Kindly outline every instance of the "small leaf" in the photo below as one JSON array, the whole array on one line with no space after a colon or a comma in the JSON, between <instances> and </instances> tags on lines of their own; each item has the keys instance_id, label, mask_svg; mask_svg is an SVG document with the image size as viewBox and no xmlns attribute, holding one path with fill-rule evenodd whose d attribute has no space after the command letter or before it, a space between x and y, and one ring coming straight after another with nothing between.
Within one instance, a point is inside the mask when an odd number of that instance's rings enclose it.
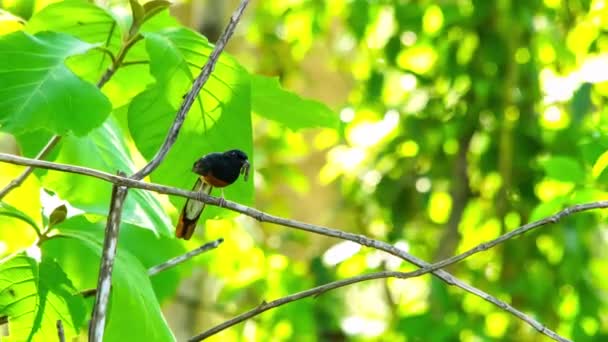
<instances>
[{"instance_id":1,"label":"small leaf","mask_svg":"<svg viewBox=\"0 0 608 342\"><path fill-rule=\"evenodd\" d=\"M84 322L85 312L84 300L80 297L70 281L56 262L44 258L40 264L35 260L23 254L19 254L0 262L0 290L0 316L8 316L10 336L15 340L42 341L49 340L48 336L57 336L56 325L57 319L62 321L66 338L70 339L78 335L78 331Z\"/></svg>"},{"instance_id":2,"label":"small leaf","mask_svg":"<svg viewBox=\"0 0 608 342\"><path fill-rule=\"evenodd\" d=\"M585 178L585 174L580 164L572 158L564 156L553 156L541 162L541 164L545 171L548 177L559 181L577 183L583 182Z\"/></svg>"},{"instance_id":3,"label":"small leaf","mask_svg":"<svg viewBox=\"0 0 608 342\"><path fill-rule=\"evenodd\" d=\"M257 75L252 75L252 108L254 112L268 119L276 121L291 129L296 130L304 128L321 127L336 128L338 125L338 116L325 105L314 100L304 99L293 93L282 88L277 78L273 78Z\"/></svg>"},{"instance_id":4,"label":"small leaf","mask_svg":"<svg viewBox=\"0 0 608 342\"><path fill-rule=\"evenodd\" d=\"M66 219L67 213L67 207L63 204L54 209L50 215L49 220L49 227L51 227L57 224L62 222Z\"/></svg>"},{"instance_id":5,"label":"small leaf","mask_svg":"<svg viewBox=\"0 0 608 342\"><path fill-rule=\"evenodd\" d=\"M163 0L154 0L144 4L143 9L144 7L145 14L143 19L143 23L144 22L155 16L157 14L171 5L171 2Z\"/></svg>"},{"instance_id":6,"label":"small leaf","mask_svg":"<svg viewBox=\"0 0 608 342\"><path fill-rule=\"evenodd\" d=\"M145 12L144 7L136 0L129 0L130 5L133 19L131 28L130 30L130 34L133 35L138 31L139 26L143 23Z\"/></svg>"},{"instance_id":7,"label":"small leaf","mask_svg":"<svg viewBox=\"0 0 608 342\"><path fill-rule=\"evenodd\" d=\"M571 110L572 116L575 122L581 122L585 117L591 111L592 107L591 96L592 84L585 82L574 92L572 99L570 103Z\"/></svg>"},{"instance_id":8,"label":"small leaf","mask_svg":"<svg viewBox=\"0 0 608 342\"><path fill-rule=\"evenodd\" d=\"M0 124L3 130L16 134L39 129L45 129L61 135L71 131L78 135L83 135L101 124L110 112L111 106L107 98L92 84L82 81L64 65L65 58L86 52L94 46L67 35L51 32L42 32L33 36L21 31L0 37L0 55L12 63L0 63Z\"/></svg>"}]
</instances>

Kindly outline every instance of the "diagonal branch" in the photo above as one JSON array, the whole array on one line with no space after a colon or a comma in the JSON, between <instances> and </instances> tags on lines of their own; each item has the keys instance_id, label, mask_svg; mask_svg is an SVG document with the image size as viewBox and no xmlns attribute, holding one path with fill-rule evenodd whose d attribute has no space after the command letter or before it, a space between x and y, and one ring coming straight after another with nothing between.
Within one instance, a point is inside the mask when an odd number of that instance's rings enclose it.
<instances>
[{"instance_id":1,"label":"diagonal branch","mask_svg":"<svg viewBox=\"0 0 608 342\"><path fill-rule=\"evenodd\" d=\"M385 242L376 240L360 235L279 217L271 215L250 207L204 194L161 185L134 180L83 167L54 163L9 155L0 153L0 161L21 165L32 166L92 176L119 185L148 190L160 193L180 196L198 200L210 205L221 206L233 211L252 217L262 222L266 222L351 241L389 253L420 267L416 275L420 275L431 272L448 284L456 286L485 300L509 312L527 323L538 331L558 341L567 341L532 318L494 297L461 281L439 268L451 265L479 252L489 249L505 241L544 225L555 223L561 219L575 213L597 209L608 208L608 201L594 202L572 206L544 219L527 224L488 242L479 245L461 254L434 264L430 264L407 253Z\"/></svg>"},{"instance_id":2,"label":"diagonal branch","mask_svg":"<svg viewBox=\"0 0 608 342\"><path fill-rule=\"evenodd\" d=\"M89 342L102 342L104 333L107 310L111 288L111 283L112 271L117 248L120 223L122 212L122 208L128 192L128 188L123 186L113 185L112 195L104 240L104 244L103 248L97 288L96 298L94 306L89 335Z\"/></svg>"},{"instance_id":3,"label":"diagonal branch","mask_svg":"<svg viewBox=\"0 0 608 342\"><path fill-rule=\"evenodd\" d=\"M153 266L148 269L148 275L153 276L170 268L176 266L181 263L192 258L210 250L216 248L223 242L223 238L206 243L203 245L193 250L176 257L157 265ZM80 295L84 297L91 297L97 294L97 288L91 288L84 290L80 291ZM2 325L1 321L0 325Z\"/></svg>"},{"instance_id":4,"label":"diagonal branch","mask_svg":"<svg viewBox=\"0 0 608 342\"><path fill-rule=\"evenodd\" d=\"M19 187L25 180L33 171L34 167L28 167L16 178L12 180L9 184L0 191L0 201L11 191L15 188ZM41 159L45 158L48 154L60 140L62 136L54 135L47 143L44 147L38 154L34 159Z\"/></svg>"},{"instance_id":5,"label":"diagonal branch","mask_svg":"<svg viewBox=\"0 0 608 342\"><path fill-rule=\"evenodd\" d=\"M319 286L268 302L263 301L260 305L252 309L219 324L201 333L190 338L188 342L200 341L212 336L228 328L260 314L271 309L299 300L312 296L316 297L326 292L357 283L376 279L391 278L405 279L415 277L419 275L422 269L414 272L406 272L384 271L358 276L336 281ZM546 329L545 334L558 341L570 341Z\"/></svg>"},{"instance_id":6,"label":"diagonal branch","mask_svg":"<svg viewBox=\"0 0 608 342\"><path fill-rule=\"evenodd\" d=\"M142 179L148 175L159 166L176 140L187 114L203 86L209 78L219 57L228 41L231 37L245 9L250 0L242 0L231 16L230 20L224 31L218 40L211 54L195 80L190 90L185 97L169 130L164 142L151 161L140 170L130 177L134 179Z\"/></svg>"},{"instance_id":7,"label":"diagonal branch","mask_svg":"<svg viewBox=\"0 0 608 342\"><path fill-rule=\"evenodd\" d=\"M148 269L148 275L153 276L165 270L175 266L185 261L205 252L216 248L224 241L222 237L220 239L207 243L193 250L181 255L171 259L158 265L152 267Z\"/></svg>"},{"instance_id":8,"label":"diagonal branch","mask_svg":"<svg viewBox=\"0 0 608 342\"><path fill-rule=\"evenodd\" d=\"M396 277L401 279L401 275L407 275L407 273L387 271L380 272L357 276L350 278L333 282L319 286L303 291L269 302L264 301L256 307L235 317L207 330L202 333L192 337L188 341L190 342L203 340L228 328L269 310L301 299L313 296L317 296L326 292L356 283L376 279Z\"/></svg>"}]
</instances>

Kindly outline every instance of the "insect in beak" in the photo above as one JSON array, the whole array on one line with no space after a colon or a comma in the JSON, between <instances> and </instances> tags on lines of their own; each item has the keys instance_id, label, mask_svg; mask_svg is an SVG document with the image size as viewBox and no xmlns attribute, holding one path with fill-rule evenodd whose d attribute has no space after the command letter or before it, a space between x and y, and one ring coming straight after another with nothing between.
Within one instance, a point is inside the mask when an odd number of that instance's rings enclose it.
<instances>
[{"instance_id":1,"label":"insect in beak","mask_svg":"<svg viewBox=\"0 0 608 342\"><path fill-rule=\"evenodd\" d=\"M249 175L250 165L248 161L245 161L242 167L241 166L240 174L243 175L244 175L244 180L247 181Z\"/></svg>"}]
</instances>

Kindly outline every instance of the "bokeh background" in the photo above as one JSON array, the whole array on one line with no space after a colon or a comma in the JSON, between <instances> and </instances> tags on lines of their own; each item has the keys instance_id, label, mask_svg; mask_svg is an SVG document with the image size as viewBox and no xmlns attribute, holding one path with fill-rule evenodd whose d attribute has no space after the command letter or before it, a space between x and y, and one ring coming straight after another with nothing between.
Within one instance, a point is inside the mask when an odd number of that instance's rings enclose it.
<instances>
[{"instance_id":1,"label":"bokeh background","mask_svg":"<svg viewBox=\"0 0 608 342\"><path fill-rule=\"evenodd\" d=\"M573 204L606 199L608 152L608 3L604 0L533 0L527 1L447 0L443 1L303 0L275 1L253 0L227 49L253 73L279 76L284 87L328 104L340 119L340 128L294 131L254 115L256 207L273 214L336 228L390 242L429 262L448 257ZM209 239L224 237L224 245L180 268L184 277L176 294L164 300L164 312L179 341L262 303L338 279L384 269L408 271L415 268L382 253L349 243L239 217L228 220L208 220L204 231L190 247ZM529 326L491 304L428 276L405 280L379 280L362 283L283 306L218 334L213 341L548 341ZM605 212L578 214L477 255L449 268L454 275L526 312L560 334L576 341L608 341L608 232ZM216 41L238 0L177 2L171 12L181 21ZM2 0L0 6L25 18L48 2ZM5 136L2 150L14 148Z\"/></svg>"}]
</instances>

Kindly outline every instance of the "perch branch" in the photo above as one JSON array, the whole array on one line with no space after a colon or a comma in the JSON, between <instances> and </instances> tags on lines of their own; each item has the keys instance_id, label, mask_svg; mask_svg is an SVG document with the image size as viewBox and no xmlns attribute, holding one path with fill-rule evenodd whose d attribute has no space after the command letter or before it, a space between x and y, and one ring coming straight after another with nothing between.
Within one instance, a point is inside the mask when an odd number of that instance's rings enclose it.
<instances>
[{"instance_id":1,"label":"perch branch","mask_svg":"<svg viewBox=\"0 0 608 342\"><path fill-rule=\"evenodd\" d=\"M180 107L165 139L163 143L151 161L140 170L130 177L134 179L141 179L145 177L158 167L176 140L187 114L193 103L203 86L209 78L219 57L233 33L245 9L250 0L242 0L233 13L228 24L218 40L211 54L195 80L190 90L185 97Z\"/></svg>"},{"instance_id":2,"label":"perch branch","mask_svg":"<svg viewBox=\"0 0 608 342\"><path fill-rule=\"evenodd\" d=\"M197 192L193 192L171 187L134 180L87 168L36 160L0 153L0 161L21 165L39 167L91 176L111 182L118 185L154 191L160 193L173 195L195 199L210 205L221 206L254 218L262 222L266 222L351 241L389 253L420 267L418 275L431 272L448 284L456 286L485 300L509 312L527 323L540 332L558 341L567 341L532 318L494 297L461 281L445 271L439 269L453 264L479 252L486 250L498 244L544 225L557 222L561 219L575 213L597 209L608 208L608 201L602 201L576 205L565 209L544 219L530 223L490 241L479 245L461 254L434 264L430 264L407 253L387 243L371 239L364 236L270 215L250 207Z\"/></svg>"},{"instance_id":3,"label":"perch branch","mask_svg":"<svg viewBox=\"0 0 608 342\"><path fill-rule=\"evenodd\" d=\"M112 271L117 247L120 223L122 212L122 207L128 192L128 188L120 185L114 185L112 195L104 240L104 244L102 252L101 263L98 280L96 298L91 321L89 336L89 342L102 342L104 333L107 309L111 288L111 283Z\"/></svg>"}]
</instances>

